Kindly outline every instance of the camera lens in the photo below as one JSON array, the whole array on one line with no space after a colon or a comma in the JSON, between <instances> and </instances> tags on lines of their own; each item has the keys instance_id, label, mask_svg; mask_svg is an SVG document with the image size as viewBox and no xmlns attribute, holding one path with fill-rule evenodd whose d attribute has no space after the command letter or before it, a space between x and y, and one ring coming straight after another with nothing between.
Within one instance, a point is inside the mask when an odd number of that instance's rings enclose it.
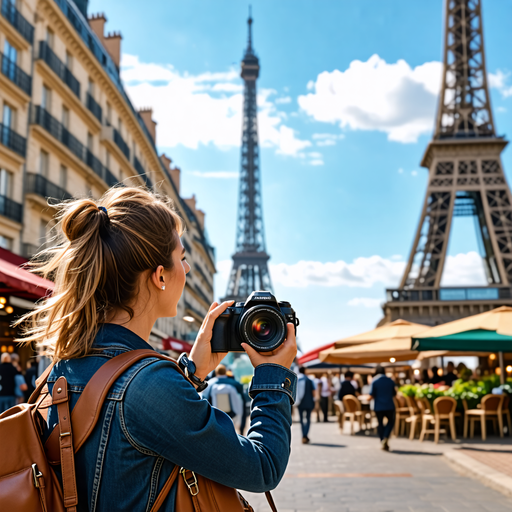
<instances>
[{"instance_id":1,"label":"camera lens","mask_svg":"<svg viewBox=\"0 0 512 512\"><path fill-rule=\"evenodd\" d=\"M272 351L281 345L284 341L286 334L286 327L283 316L276 309L265 306L255 306L247 311L240 320L239 328L242 339L255 349L261 352Z\"/></svg>"}]
</instances>

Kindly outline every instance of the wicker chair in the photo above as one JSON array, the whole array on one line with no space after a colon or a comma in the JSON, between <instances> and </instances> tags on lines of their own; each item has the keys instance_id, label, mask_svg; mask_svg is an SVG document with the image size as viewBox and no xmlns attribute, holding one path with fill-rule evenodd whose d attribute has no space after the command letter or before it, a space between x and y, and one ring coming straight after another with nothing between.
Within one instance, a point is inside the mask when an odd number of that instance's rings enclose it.
<instances>
[{"instance_id":1,"label":"wicker chair","mask_svg":"<svg viewBox=\"0 0 512 512\"><path fill-rule=\"evenodd\" d=\"M394 432L397 437L400 435L405 435L406 421L410 414L409 408L407 405L406 399L403 395L398 395L393 398L395 405L395 421Z\"/></svg>"},{"instance_id":2,"label":"wicker chair","mask_svg":"<svg viewBox=\"0 0 512 512\"><path fill-rule=\"evenodd\" d=\"M424 440L425 435L433 432L435 444L439 442L439 437L442 432L446 434L447 430L441 427L441 423L445 423L448 422L450 429L452 440L456 441L456 434L455 417L460 414L456 412L457 401L453 398L444 396L435 399L433 405L434 413L425 413L422 417L422 430L420 436L420 443ZM429 425L434 425L433 429L428 428Z\"/></svg>"},{"instance_id":3,"label":"wicker chair","mask_svg":"<svg viewBox=\"0 0 512 512\"><path fill-rule=\"evenodd\" d=\"M485 441L487 433L486 430L486 422L489 420L498 421L500 437L504 437L503 428L503 404L505 396L503 395L498 395L488 394L482 398L481 407L477 409L468 409L466 400L463 401L465 411L464 430L464 437L467 438L468 430L468 423L470 427L470 437L474 438L474 426L476 421L480 421L481 427L481 432L482 440Z\"/></svg>"},{"instance_id":4,"label":"wicker chair","mask_svg":"<svg viewBox=\"0 0 512 512\"><path fill-rule=\"evenodd\" d=\"M423 410L420 406L417 401L414 397L407 396L406 398L409 408L409 417L405 418L406 423L410 423L410 428L409 439L412 440L415 438L417 427L418 427L421 433L422 420L423 414Z\"/></svg>"},{"instance_id":5,"label":"wicker chair","mask_svg":"<svg viewBox=\"0 0 512 512\"><path fill-rule=\"evenodd\" d=\"M351 395L347 395L343 397L343 404L344 410L341 421L341 425L343 425L345 420L350 420L351 435L354 435L354 422L358 421L360 429L366 426L366 420L367 412L362 410L361 404L355 396Z\"/></svg>"},{"instance_id":6,"label":"wicker chair","mask_svg":"<svg viewBox=\"0 0 512 512\"><path fill-rule=\"evenodd\" d=\"M512 422L511 415L509 407L510 401L510 396L508 395L504 395L504 397L502 407L502 411L503 417L507 420L508 434L510 436L512 436Z\"/></svg>"}]
</instances>

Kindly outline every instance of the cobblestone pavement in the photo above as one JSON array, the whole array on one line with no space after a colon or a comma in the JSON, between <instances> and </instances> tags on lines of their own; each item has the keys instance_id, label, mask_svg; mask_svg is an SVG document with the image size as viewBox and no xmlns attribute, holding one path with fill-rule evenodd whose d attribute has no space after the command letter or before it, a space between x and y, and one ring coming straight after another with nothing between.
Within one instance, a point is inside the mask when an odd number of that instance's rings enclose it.
<instances>
[{"instance_id":1,"label":"cobblestone pavement","mask_svg":"<svg viewBox=\"0 0 512 512\"><path fill-rule=\"evenodd\" d=\"M292 454L285 478L273 493L279 512L491 512L512 511L512 500L475 480L459 474L447 464L442 456L443 450L454 448L452 443L447 442L436 445L430 441L421 443L402 438L391 440L391 453L382 452L377 438L373 436L340 434L336 422L329 423L313 423L310 435L311 441L310 445L301 445L300 425L293 424ZM271 511L263 495L243 493L257 512Z\"/></svg>"},{"instance_id":2,"label":"cobblestone pavement","mask_svg":"<svg viewBox=\"0 0 512 512\"><path fill-rule=\"evenodd\" d=\"M483 447L468 447L461 450L462 453L475 459L512 478L512 451L511 447L500 446L487 449Z\"/></svg>"}]
</instances>

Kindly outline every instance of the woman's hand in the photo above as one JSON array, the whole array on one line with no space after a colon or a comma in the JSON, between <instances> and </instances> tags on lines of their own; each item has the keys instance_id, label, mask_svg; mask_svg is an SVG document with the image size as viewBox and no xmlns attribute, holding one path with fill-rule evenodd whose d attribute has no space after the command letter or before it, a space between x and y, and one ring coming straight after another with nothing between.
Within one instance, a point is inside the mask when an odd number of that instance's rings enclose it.
<instances>
[{"instance_id":1,"label":"woman's hand","mask_svg":"<svg viewBox=\"0 0 512 512\"><path fill-rule=\"evenodd\" d=\"M289 369L291 366L297 354L297 347L295 333L295 327L293 323L287 323L287 336L285 342L277 349L271 352L260 353L255 350L246 343L242 343L242 346L246 352L252 364L256 368L259 364L271 363L283 366Z\"/></svg>"},{"instance_id":2,"label":"woman's hand","mask_svg":"<svg viewBox=\"0 0 512 512\"><path fill-rule=\"evenodd\" d=\"M203 321L195 342L191 351L190 358L194 363L196 367L196 376L202 380L213 370L218 366L227 353L211 353L211 343L213 326L216 319L230 306L235 302L233 301L226 301L219 305L217 302L212 303L206 316Z\"/></svg>"}]
</instances>

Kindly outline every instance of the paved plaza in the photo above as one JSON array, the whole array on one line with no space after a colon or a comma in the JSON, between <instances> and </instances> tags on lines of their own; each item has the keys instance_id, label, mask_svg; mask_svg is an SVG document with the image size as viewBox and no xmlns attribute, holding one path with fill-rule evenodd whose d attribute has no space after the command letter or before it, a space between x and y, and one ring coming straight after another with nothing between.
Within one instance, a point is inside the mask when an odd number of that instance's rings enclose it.
<instances>
[{"instance_id":1,"label":"paved plaza","mask_svg":"<svg viewBox=\"0 0 512 512\"><path fill-rule=\"evenodd\" d=\"M381 451L378 439L374 436L340 434L334 417L332 423L313 423L310 435L311 445L301 445L300 425L293 423L292 454L286 475L277 490L273 493L279 512L491 512L512 511L512 499L472 478L460 475L443 456L443 452L461 446L450 442L442 442L437 446L431 441L420 442L401 438L392 438L390 453ZM257 512L271 511L264 496L243 493ZM490 443L499 443L498 438L489 438ZM512 447L509 441L503 448L509 451ZM512 452L505 455L512 460Z\"/></svg>"}]
</instances>

